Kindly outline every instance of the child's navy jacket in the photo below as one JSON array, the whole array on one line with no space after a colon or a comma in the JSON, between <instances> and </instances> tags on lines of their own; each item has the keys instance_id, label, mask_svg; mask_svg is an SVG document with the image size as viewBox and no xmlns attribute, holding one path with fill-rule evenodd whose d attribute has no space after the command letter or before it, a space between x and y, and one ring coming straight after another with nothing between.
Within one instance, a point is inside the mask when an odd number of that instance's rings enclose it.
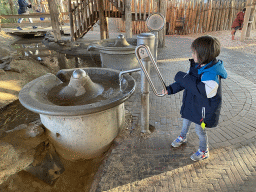
<instances>
[{"instance_id":1,"label":"child's navy jacket","mask_svg":"<svg viewBox=\"0 0 256 192\"><path fill-rule=\"evenodd\" d=\"M217 126L219 119L220 112L222 100L221 81L222 78L227 79L227 73L221 60L214 60L202 67L199 67L197 63L195 63L193 59L190 59L190 69L188 73L181 72L181 71L176 74L175 79L176 82L172 84L167 87L168 94L174 94L184 89L183 98L183 103L180 112L182 117L191 121L197 124L201 124L201 121L203 117L203 110L205 113L204 121L208 128Z\"/></svg>"}]
</instances>

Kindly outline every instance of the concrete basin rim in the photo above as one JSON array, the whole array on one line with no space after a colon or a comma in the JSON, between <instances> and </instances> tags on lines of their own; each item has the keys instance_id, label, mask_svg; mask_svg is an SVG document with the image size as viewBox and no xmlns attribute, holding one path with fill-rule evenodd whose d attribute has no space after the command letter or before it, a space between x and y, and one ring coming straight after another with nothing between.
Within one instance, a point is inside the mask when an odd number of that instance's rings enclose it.
<instances>
[{"instance_id":1,"label":"concrete basin rim","mask_svg":"<svg viewBox=\"0 0 256 192\"><path fill-rule=\"evenodd\" d=\"M90 104L70 106L60 106L53 104L49 104L43 103L38 100L34 98L29 94L31 89L35 83L31 82L27 84L29 86L24 85L26 86L20 91L19 96L19 100L22 105L29 110L36 113L41 114L56 116L74 116L87 115L103 111L114 107L123 103L124 102L134 93L136 85L136 82L133 77L127 74L124 74L123 77L127 80L128 84L125 90L124 90L114 97L103 101L97 102ZM100 69L119 73L120 71L112 69L102 68L98 68ZM98 69L96 68L88 68L91 69ZM34 81L37 80L36 78Z\"/></svg>"}]
</instances>

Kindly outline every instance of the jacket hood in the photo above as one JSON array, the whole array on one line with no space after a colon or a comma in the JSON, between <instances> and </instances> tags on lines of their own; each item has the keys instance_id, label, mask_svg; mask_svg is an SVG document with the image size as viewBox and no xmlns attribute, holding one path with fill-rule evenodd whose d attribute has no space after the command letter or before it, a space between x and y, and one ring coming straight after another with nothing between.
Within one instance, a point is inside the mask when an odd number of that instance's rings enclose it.
<instances>
[{"instance_id":1,"label":"jacket hood","mask_svg":"<svg viewBox=\"0 0 256 192\"><path fill-rule=\"evenodd\" d=\"M220 60L214 60L212 61L199 69L198 70L198 74L201 74L206 72L215 73L215 74L220 76L225 79L227 78L227 73L226 69L225 69L222 61Z\"/></svg>"}]
</instances>

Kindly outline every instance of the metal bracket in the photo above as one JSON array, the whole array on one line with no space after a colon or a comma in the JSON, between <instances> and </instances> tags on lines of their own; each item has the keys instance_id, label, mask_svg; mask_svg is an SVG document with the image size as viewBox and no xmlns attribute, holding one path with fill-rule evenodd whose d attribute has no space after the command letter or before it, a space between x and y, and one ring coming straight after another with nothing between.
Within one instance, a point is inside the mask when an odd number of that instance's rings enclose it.
<instances>
[{"instance_id":1,"label":"metal bracket","mask_svg":"<svg viewBox=\"0 0 256 192\"><path fill-rule=\"evenodd\" d=\"M142 62L142 60L148 57L151 61L156 70L161 83L162 83L163 88L166 92L166 85L160 72L158 67L148 46L146 45L140 45L136 47L135 52L136 57L150 85L155 95L159 97L165 96L167 94L161 94L157 93L156 89L147 71Z\"/></svg>"}]
</instances>

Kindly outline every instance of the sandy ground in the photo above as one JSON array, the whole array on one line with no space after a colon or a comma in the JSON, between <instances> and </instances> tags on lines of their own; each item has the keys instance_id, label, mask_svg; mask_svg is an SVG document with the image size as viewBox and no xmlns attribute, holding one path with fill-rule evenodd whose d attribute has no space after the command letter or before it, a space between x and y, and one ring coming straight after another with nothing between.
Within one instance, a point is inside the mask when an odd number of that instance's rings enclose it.
<instances>
[{"instance_id":1,"label":"sandy ground","mask_svg":"<svg viewBox=\"0 0 256 192\"><path fill-rule=\"evenodd\" d=\"M11 71L5 71L2 69L0 69L0 108L1 108L10 103L18 99L18 94L24 85L36 78L45 74L51 71L50 69L40 64L40 63L33 59L23 60L17 60L13 59L10 64L11 68L16 70L15 71L17 72ZM1 31L0 34L1 49L8 50L10 51L10 55L16 55L15 50L11 49L11 44L20 39L19 37L9 35Z\"/></svg>"}]
</instances>

